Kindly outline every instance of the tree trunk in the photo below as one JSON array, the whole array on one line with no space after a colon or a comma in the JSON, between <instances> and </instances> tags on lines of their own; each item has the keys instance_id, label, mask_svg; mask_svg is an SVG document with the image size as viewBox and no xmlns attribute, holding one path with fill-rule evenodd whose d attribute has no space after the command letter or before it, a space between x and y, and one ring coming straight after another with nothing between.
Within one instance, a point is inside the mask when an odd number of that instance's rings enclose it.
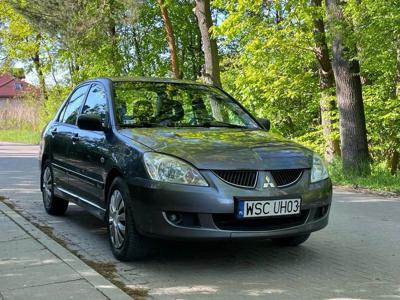
<instances>
[{"instance_id":1,"label":"tree trunk","mask_svg":"<svg viewBox=\"0 0 400 300\"><path fill-rule=\"evenodd\" d=\"M356 49L350 49L345 46L343 42L343 29L347 27L343 25L345 21L341 7L340 0L326 0L330 27L332 31L333 37L332 47L333 57L332 65L336 82L336 93L339 110L341 145L341 150L344 172L349 172L361 175L365 172L369 173L369 158L365 119L360 72L359 62L355 59L349 60L348 57L354 57L349 55L348 51L352 50L353 56L356 52ZM352 26L347 26L348 30Z\"/></svg>"},{"instance_id":2,"label":"tree trunk","mask_svg":"<svg viewBox=\"0 0 400 300\"><path fill-rule=\"evenodd\" d=\"M397 68L395 82L395 97L396 99L400 99L400 36L398 36L397 41ZM392 175L396 174L399 167L399 163L400 157L398 146L399 142L397 138L395 141L395 148L392 154L390 161L390 165L391 173Z\"/></svg>"},{"instance_id":3,"label":"tree trunk","mask_svg":"<svg viewBox=\"0 0 400 300\"><path fill-rule=\"evenodd\" d=\"M142 54L141 49L138 38L138 35L136 31L136 28L133 27L132 30L132 35L134 47L138 65L140 70L139 69L139 73L141 76L145 76L143 62Z\"/></svg>"},{"instance_id":4,"label":"tree trunk","mask_svg":"<svg viewBox=\"0 0 400 300\"><path fill-rule=\"evenodd\" d=\"M76 55L78 54L72 52L72 50L68 49L68 52L72 54L70 56L68 59L68 66L71 83L74 85L78 84L82 79L80 75L79 76L79 72L81 68L77 61Z\"/></svg>"},{"instance_id":5,"label":"tree trunk","mask_svg":"<svg viewBox=\"0 0 400 300\"><path fill-rule=\"evenodd\" d=\"M390 170L392 175L395 175L397 172L399 164L400 156L399 152L396 150L394 150L391 156L390 163Z\"/></svg>"},{"instance_id":6,"label":"tree trunk","mask_svg":"<svg viewBox=\"0 0 400 300\"><path fill-rule=\"evenodd\" d=\"M400 34L397 38L397 68L396 77L395 86L396 84L395 91L395 96L399 98L400 98Z\"/></svg>"},{"instance_id":7,"label":"tree trunk","mask_svg":"<svg viewBox=\"0 0 400 300\"><path fill-rule=\"evenodd\" d=\"M50 65L50 72L55 85L58 86L59 84L59 83L56 77L55 68L55 64L51 54L48 48L46 50L47 54L48 62Z\"/></svg>"},{"instance_id":8,"label":"tree trunk","mask_svg":"<svg viewBox=\"0 0 400 300\"><path fill-rule=\"evenodd\" d=\"M333 112L337 110L336 104L334 98L334 91L335 81L331 61L329 55L329 51L326 40L325 25L322 17L316 10L313 15L313 22L314 26L313 31L315 46L314 50L316 58L318 62L320 90L320 103L321 121L325 143L325 159L330 162L334 159L334 157L340 155L340 142L338 138L334 137L335 126L335 122L332 118ZM322 0L312 0L312 4L316 9L320 9L322 5Z\"/></svg>"},{"instance_id":9,"label":"tree trunk","mask_svg":"<svg viewBox=\"0 0 400 300\"><path fill-rule=\"evenodd\" d=\"M45 80L45 76L43 72L42 65L39 53L39 51L41 43L41 36L39 33L36 37L37 49L33 56L31 58L36 72L39 80L39 84L42 92L43 98L46 102L48 99L48 94Z\"/></svg>"},{"instance_id":10,"label":"tree trunk","mask_svg":"<svg viewBox=\"0 0 400 300\"><path fill-rule=\"evenodd\" d=\"M207 82L221 88L220 70L219 65L219 60L217 44L215 39L211 37L210 29L213 24L211 16L210 0L196 0L195 11L196 16L198 21L198 25L201 33L203 49L205 58L205 64L204 77Z\"/></svg>"},{"instance_id":11,"label":"tree trunk","mask_svg":"<svg viewBox=\"0 0 400 300\"><path fill-rule=\"evenodd\" d=\"M113 66L114 71L112 75L117 76L121 76L123 68L123 58L119 50L118 40L117 27L115 17L115 11L117 10L116 6L117 4L115 0L108 0L108 15L106 19L108 23L108 32L110 37L111 57L112 61L111 62L111 66Z\"/></svg>"},{"instance_id":12,"label":"tree trunk","mask_svg":"<svg viewBox=\"0 0 400 300\"><path fill-rule=\"evenodd\" d=\"M173 29L172 24L169 17L168 11L165 5L164 0L158 0L158 1L160 8L162 17L164 21L164 25L167 35L168 44L170 53L171 68L175 78L180 79L182 78L182 75L179 69L179 62L178 60L177 49L173 32Z\"/></svg>"}]
</instances>

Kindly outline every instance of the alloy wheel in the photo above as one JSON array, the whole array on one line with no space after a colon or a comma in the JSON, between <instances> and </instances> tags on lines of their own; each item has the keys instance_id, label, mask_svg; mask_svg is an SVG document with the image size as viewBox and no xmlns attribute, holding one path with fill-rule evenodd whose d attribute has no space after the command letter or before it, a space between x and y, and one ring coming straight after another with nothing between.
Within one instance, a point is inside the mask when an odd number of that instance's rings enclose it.
<instances>
[{"instance_id":1,"label":"alloy wheel","mask_svg":"<svg viewBox=\"0 0 400 300\"><path fill-rule=\"evenodd\" d=\"M109 203L109 230L111 241L114 247L118 249L122 247L125 240L125 224L126 226L125 217L125 207L124 200L120 191L117 188L112 194Z\"/></svg>"},{"instance_id":2,"label":"alloy wheel","mask_svg":"<svg viewBox=\"0 0 400 300\"><path fill-rule=\"evenodd\" d=\"M43 194L43 199L47 208L50 204L52 195L53 184L53 181L51 171L49 166L47 166L43 174L42 186Z\"/></svg>"}]
</instances>

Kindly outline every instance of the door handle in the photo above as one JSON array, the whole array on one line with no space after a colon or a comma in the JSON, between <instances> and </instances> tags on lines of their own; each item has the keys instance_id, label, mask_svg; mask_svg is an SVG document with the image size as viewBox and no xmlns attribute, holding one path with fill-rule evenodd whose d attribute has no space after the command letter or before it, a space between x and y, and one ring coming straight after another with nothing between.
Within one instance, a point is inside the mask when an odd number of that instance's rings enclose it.
<instances>
[{"instance_id":1,"label":"door handle","mask_svg":"<svg viewBox=\"0 0 400 300\"><path fill-rule=\"evenodd\" d=\"M72 136L72 141L75 142L79 141L79 136L77 133Z\"/></svg>"}]
</instances>

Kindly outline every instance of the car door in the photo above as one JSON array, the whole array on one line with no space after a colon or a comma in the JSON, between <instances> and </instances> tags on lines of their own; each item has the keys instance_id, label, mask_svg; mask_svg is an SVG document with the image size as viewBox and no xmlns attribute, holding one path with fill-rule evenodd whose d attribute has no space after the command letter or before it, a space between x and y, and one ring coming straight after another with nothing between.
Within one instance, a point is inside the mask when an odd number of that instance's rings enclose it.
<instances>
[{"instance_id":1,"label":"car door","mask_svg":"<svg viewBox=\"0 0 400 300\"><path fill-rule=\"evenodd\" d=\"M51 147L52 149L52 164L56 189L70 189L68 177L68 173L70 169L69 151L71 147L73 134L74 134L76 118L89 87L88 85L84 85L77 88L70 96L60 113L56 121L49 130L52 137Z\"/></svg>"},{"instance_id":2,"label":"car door","mask_svg":"<svg viewBox=\"0 0 400 300\"><path fill-rule=\"evenodd\" d=\"M75 135L75 139L71 147L70 155L72 163L74 164L73 168L75 172L70 174L70 184L74 186L74 192L83 198L82 201L96 208L104 208L104 181L106 176L104 166L109 156L109 147L107 147L108 141L107 139L108 135L103 131L97 131L85 130L77 128ZM99 83L94 83L91 87L82 110L81 114L95 115L100 116L104 125L108 124L109 118L107 104L107 98L105 88Z\"/></svg>"}]
</instances>

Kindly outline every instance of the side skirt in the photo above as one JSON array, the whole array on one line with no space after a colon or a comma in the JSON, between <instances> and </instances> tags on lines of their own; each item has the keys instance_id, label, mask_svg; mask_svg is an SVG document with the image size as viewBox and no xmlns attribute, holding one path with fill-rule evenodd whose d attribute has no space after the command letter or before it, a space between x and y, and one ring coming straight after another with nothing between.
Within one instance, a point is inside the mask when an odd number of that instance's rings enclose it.
<instances>
[{"instance_id":1,"label":"side skirt","mask_svg":"<svg viewBox=\"0 0 400 300\"><path fill-rule=\"evenodd\" d=\"M106 211L105 209L90 201L65 189L55 186L55 190L54 191L56 196L72 202L82 207L95 216L103 221L105 220Z\"/></svg>"}]
</instances>

